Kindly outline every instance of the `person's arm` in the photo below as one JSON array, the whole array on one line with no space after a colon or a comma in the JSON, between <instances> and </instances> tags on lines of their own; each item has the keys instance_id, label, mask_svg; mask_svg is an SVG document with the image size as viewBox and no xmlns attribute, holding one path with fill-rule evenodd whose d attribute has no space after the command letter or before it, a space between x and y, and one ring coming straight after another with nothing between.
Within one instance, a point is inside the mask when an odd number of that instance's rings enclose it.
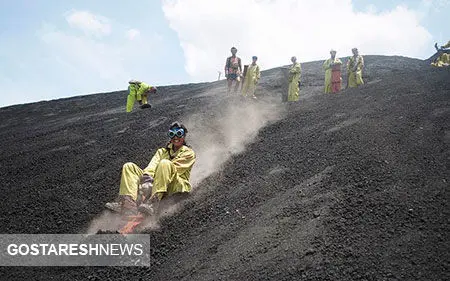
<instances>
[{"instance_id":1,"label":"person's arm","mask_svg":"<svg viewBox=\"0 0 450 281\"><path fill-rule=\"evenodd\" d=\"M330 67L331 69L330 63L331 65L330 59L328 59L323 63L322 67L324 71L325 69L325 71L329 69Z\"/></svg>"},{"instance_id":2,"label":"person's arm","mask_svg":"<svg viewBox=\"0 0 450 281\"><path fill-rule=\"evenodd\" d=\"M156 168L160 161L161 161L162 155L164 148L159 148L161 149L158 149L152 158L150 162L147 166L143 171L143 173L149 175L154 178Z\"/></svg>"},{"instance_id":3,"label":"person's arm","mask_svg":"<svg viewBox=\"0 0 450 281\"><path fill-rule=\"evenodd\" d=\"M240 73L243 73L242 69L241 60L242 59L238 58L238 62L239 68Z\"/></svg>"},{"instance_id":4,"label":"person's arm","mask_svg":"<svg viewBox=\"0 0 450 281\"><path fill-rule=\"evenodd\" d=\"M360 56L359 59L359 70L362 70L364 66L364 61L362 56Z\"/></svg>"},{"instance_id":5,"label":"person's arm","mask_svg":"<svg viewBox=\"0 0 450 281\"><path fill-rule=\"evenodd\" d=\"M260 69L258 64L256 67L256 80L259 81L260 77Z\"/></svg>"},{"instance_id":6,"label":"person's arm","mask_svg":"<svg viewBox=\"0 0 450 281\"><path fill-rule=\"evenodd\" d=\"M225 65L225 70L224 68L225 72L225 76L229 75L228 74L229 67L230 61L229 57L228 59L227 57Z\"/></svg>"},{"instance_id":7,"label":"person's arm","mask_svg":"<svg viewBox=\"0 0 450 281\"><path fill-rule=\"evenodd\" d=\"M185 150L180 152L172 161L176 167L177 171L177 173L181 175L182 174L192 167L195 162L196 158L194 151L191 149L187 149Z\"/></svg>"}]
</instances>

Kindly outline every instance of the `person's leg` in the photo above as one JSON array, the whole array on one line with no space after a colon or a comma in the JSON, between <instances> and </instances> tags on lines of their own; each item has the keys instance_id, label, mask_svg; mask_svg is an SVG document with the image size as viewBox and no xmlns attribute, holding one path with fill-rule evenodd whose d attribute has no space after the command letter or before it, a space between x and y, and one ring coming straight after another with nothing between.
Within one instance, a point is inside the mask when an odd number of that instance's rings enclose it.
<instances>
[{"instance_id":1,"label":"person's leg","mask_svg":"<svg viewBox=\"0 0 450 281\"><path fill-rule=\"evenodd\" d=\"M143 174L143 170L134 163L128 162L123 165L120 186L119 195L130 196L133 200L137 200L138 191L140 180Z\"/></svg>"},{"instance_id":2,"label":"person's leg","mask_svg":"<svg viewBox=\"0 0 450 281\"><path fill-rule=\"evenodd\" d=\"M137 208L136 202L138 190L140 182L140 178L143 172L136 164L129 162L124 164L122 170L121 182L119 192L119 202L108 202L105 206L109 209L115 212L119 212L125 214L133 214L136 212Z\"/></svg>"},{"instance_id":3,"label":"person's leg","mask_svg":"<svg viewBox=\"0 0 450 281\"><path fill-rule=\"evenodd\" d=\"M240 80L238 79L234 80L236 81L234 89L234 93L237 93L240 85Z\"/></svg>"},{"instance_id":4,"label":"person's leg","mask_svg":"<svg viewBox=\"0 0 450 281\"><path fill-rule=\"evenodd\" d=\"M160 199L167 193L169 185L170 185L176 176L176 167L171 161L166 159L162 159L158 165L155 171L155 175L152 190L152 196L156 195Z\"/></svg>"},{"instance_id":5,"label":"person's leg","mask_svg":"<svg viewBox=\"0 0 450 281\"><path fill-rule=\"evenodd\" d=\"M142 104L148 104L148 94L146 93L142 95Z\"/></svg>"},{"instance_id":6,"label":"person's leg","mask_svg":"<svg viewBox=\"0 0 450 281\"><path fill-rule=\"evenodd\" d=\"M134 94L129 94L127 97L126 112L131 112L133 109L134 104L136 100L136 98Z\"/></svg>"},{"instance_id":7,"label":"person's leg","mask_svg":"<svg viewBox=\"0 0 450 281\"><path fill-rule=\"evenodd\" d=\"M227 94L229 94L231 90L233 80L230 78L228 78L227 81Z\"/></svg>"},{"instance_id":8,"label":"person's leg","mask_svg":"<svg viewBox=\"0 0 450 281\"><path fill-rule=\"evenodd\" d=\"M356 78L356 82L358 86L361 85L365 84L364 83L363 79L362 78L362 71L360 70L355 73Z\"/></svg>"}]
</instances>

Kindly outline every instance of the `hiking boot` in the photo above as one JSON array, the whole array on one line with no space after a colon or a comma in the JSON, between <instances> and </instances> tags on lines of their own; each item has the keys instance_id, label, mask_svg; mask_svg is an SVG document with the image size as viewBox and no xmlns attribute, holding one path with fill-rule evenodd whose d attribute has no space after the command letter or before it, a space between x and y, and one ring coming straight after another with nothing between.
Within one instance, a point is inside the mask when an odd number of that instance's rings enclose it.
<instances>
[{"instance_id":1,"label":"hiking boot","mask_svg":"<svg viewBox=\"0 0 450 281\"><path fill-rule=\"evenodd\" d=\"M139 212L144 214L150 216L154 215L156 212L152 204L142 203L143 204L139 205L138 210Z\"/></svg>"},{"instance_id":2,"label":"hiking boot","mask_svg":"<svg viewBox=\"0 0 450 281\"><path fill-rule=\"evenodd\" d=\"M151 108L151 105L149 104L142 104L141 107L141 109L150 108Z\"/></svg>"},{"instance_id":3,"label":"hiking boot","mask_svg":"<svg viewBox=\"0 0 450 281\"><path fill-rule=\"evenodd\" d=\"M147 215L153 215L157 214L159 206L160 200L157 196L156 196L139 205L138 210L140 212Z\"/></svg>"},{"instance_id":4,"label":"hiking boot","mask_svg":"<svg viewBox=\"0 0 450 281\"><path fill-rule=\"evenodd\" d=\"M120 198L121 209L121 213L124 215L136 215L137 213L137 205L135 200L133 200L130 196L124 195Z\"/></svg>"},{"instance_id":5,"label":"hiking boot","mask_svg":"<svg viewBox=\"0 0 450 281\"><path fill-rule=\"evenodd\" d=\"M116 213L120 213L121 211L121 204L118 202L109 202L105 204L105 207L110 210Z\"/></svg>"}]
</instances>

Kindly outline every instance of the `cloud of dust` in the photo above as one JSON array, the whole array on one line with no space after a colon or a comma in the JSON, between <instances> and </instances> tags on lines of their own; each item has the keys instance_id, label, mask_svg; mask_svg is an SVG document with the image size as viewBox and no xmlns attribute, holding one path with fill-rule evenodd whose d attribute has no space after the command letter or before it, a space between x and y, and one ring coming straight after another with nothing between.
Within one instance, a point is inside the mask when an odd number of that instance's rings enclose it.
<instances>
[{"instance_id":1,"label":"cloud of dust","mask_svg":"<svg viewBox=\"0 0 450 281\"><path fill-rule=\"evenodd\" d=\"M234 155L243 152L247 145L255 141L259 131L265 126L282 118L284 111L284 106L279 102L279 98L269 98L262 100L256 100L250 99L242 100L237 97L221 99L219 98L223 93L210 92L209 94L218 96L217 102L213 105L208 106L201 111L196 112L180 120L185 124L189 131L187 139L187 143L194 149L197 159L191 174L191 183L194 188L203 180L212 174L221 170L224 163ZM97 233L98 230L118 230L121 220L119 215L105 211L90 223L86 233L90 234ZM159 226L158 222L160 218L170 216L179 211L180 204L172 205L165 209L163 213L156 217L149 218L142 224L145 229L157 229Z\"/></svg>"},{"instance_id":2,"label":"cloud of dust","mask_svg":"<svg viewBox=\"0 0 450 281\"><path fill-rule=\"evenodd\" d=\"M189 130L187 141L195 151L197 160L192 171L191 182L194 188L204 179L215 172L219 171L224 163L233 155L243 152L246 146L254 141L260 129L269 124L282 118L284 108L279 101L266 100L262 101L249 99L245 100L234 99L232 100L222 100L214 107L205 109L201 112L197 112L187 117L183 122Z\"/></svg>"}]
</instances>

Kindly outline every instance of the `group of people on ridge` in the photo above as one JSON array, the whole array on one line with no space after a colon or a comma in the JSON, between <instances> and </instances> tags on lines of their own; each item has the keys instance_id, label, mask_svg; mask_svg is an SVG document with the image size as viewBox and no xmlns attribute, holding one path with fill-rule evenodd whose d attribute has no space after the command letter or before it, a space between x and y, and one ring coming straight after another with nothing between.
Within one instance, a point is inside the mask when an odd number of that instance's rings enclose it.
<instances>
[{"instance_id":1,"label":"group of people on ridge","mask_svg":"<svg viewBox=\"0 0 450 281\"><path fill-rule=\"evenodd\" d=\"M125 163L122 168L118 201L106 203L106 207L113 211L128 215L133 215L139 212L153 214L158 208L159 203L162 199L170 197L177 201L186 197L191 192L190 176L192 168L196 160L195 152L186 142L187 129L181 122L175 122L170 125L168 132L169 141L165 146L158 149L145 169L131 162ZM243 76L241 59L236 56L237 50L234 46L231 50L232 55L226 59L225 72L228 84L227 92L230 93L233 82L235 82L234 92L237 92L241 77L244 77L244 84L242 88L242 95L255 97L255 90L260 78L260 69L256 62L258 57L252 56L252 64L248 65ZM329 59L325 60L322 67L325 71L325 93L336 93L340 91L342 86L342 79L341 75L342 61L336 57L336 50L331 50ZM151 107L148 103L148 93L157 93L157 88L136 80L131 80L128 87L127 112L131 112L137 99L142 108ZM357 48L352 49L353 56L347 60L347 87L357 87L363 84L362 73L364 66L364 61ZM299 85L302 69L295 56L291 57L292 66L288 67L289 73L288 79L289 83L288 101L299 101ZM437 52L432 61L432 65L439 67L450 65L450 41L439 48L435 45Z\"/></svg>"},{"instance_id":2,"label":"group of people on ridge","mask_svg":"<svg viewBox=\"0 0 450 281\"><path fill-rule=\"evenodd\" d=\"M244 97L250 96L256 99L255 93L258 82L260 78L260 68L256 61L258 60L257 56L252 56L252 64L244 66L244 71L242 67L241 57L236 56L237 50L234 46L231 49L231 56L226 59L225 68L225 76L227 80L227 94L231 93L230 92L234 81L235 84L234 89L235 94L238 90L241 82L241 78L245 79L244 80L244 84L242 86L242 93Z\"/></svg>"},{"instance_id":3,"label":"group of people on ridge","mask_svg":"<svg viewBox=\"0 0 450 281\"><path fill-rule=\"evenodd\" d=\"M240 58L236 54L238 49L231 47L231 56L226 59L225 68L225 76L227 80L227 94L231 92L234 82L234 93L238 92L239 87L242 78L244 81L242 88L242 95L256 98L255 91L259 80L261 76L260 72L260 68L257 62L258 58L255 56L252 57L252 64L244 66L244 72L242 69L242 63ZM325 71L325 93L336 93L340 91L342 86L342 79L341 75L342 61L336 57L336 51L331 49L330 54L332 56L323 63L323 68ZM364 67L364 62L363 58L359 53L357 48L352 49L353 56L348 59L347 64L347 87L355 87L364 84L362 77L362 71ZM302 70L301 64L297 62L297 58L294 55L291 59L292 64L287 68L288 72L288 81L289 85L288 90L287 101L299 101L299 96L300 82Z\"/></svg>"}]
</instances>

